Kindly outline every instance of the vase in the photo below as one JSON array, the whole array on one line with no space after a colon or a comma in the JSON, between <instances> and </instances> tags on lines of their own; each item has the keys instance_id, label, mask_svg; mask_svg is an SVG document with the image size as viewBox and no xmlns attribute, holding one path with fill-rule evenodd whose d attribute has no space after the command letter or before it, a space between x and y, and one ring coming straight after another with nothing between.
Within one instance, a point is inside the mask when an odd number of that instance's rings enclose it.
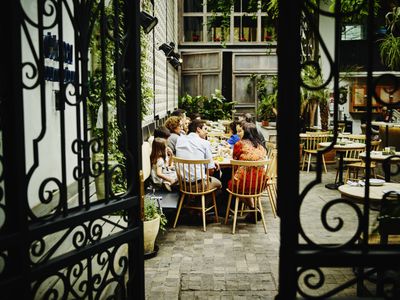
<instances>
[{"instance_id":1,"label":"vase","mask_svg":"<svg viewBox=\"0 0 400 300\"><path fill-rule=\"evenodd\" d=\"M144 254L152 253L154 250L155 241L159 230L160 224L160 216L156 216L158 217L154 219L149 221L144 221L143 224L144 245Z\"/></svg>"}]
</instances>

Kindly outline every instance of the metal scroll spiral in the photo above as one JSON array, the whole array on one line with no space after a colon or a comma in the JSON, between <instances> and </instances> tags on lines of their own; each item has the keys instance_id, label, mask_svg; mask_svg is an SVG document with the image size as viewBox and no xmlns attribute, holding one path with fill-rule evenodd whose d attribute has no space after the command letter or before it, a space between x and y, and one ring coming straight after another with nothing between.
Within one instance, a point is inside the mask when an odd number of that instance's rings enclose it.
<instances>
[{"instance_id":1,"label":"metal scroll spiral","mask_svg":"<svg viewBox=\"0 0 400 300\"><path fill-rule=\"evenodd\" d=\"M301 268L298 273L298 278L300 282L303 277L304 284L307 289L314 291L319 289L323 286L325 281L325 277L323 273L320 268L311 268L307 269L305 268ZM303 290L302 286L298 283L298 290L299 294L305 298L318 298L318 296L308 294Z\"/></svg>"},{"instance_id":2,"label":"metal scroll spiral","mask_svg":"<svg viewBox=\"0 0 400 300\"><path fill-rule=\"evenodd\" d=\"M120 299L116 296L120 295L123 299L125 294L125 289L124 278L128 270L128 257L120 254L122 251L126 251L127 244L123 244L110 249L108 249L103 252L98 254L96 261L99 266L100 267L105 270L105 273L101 276L97 274L93 278L93 287L96 292L99 299L103 299L104 295L102 294L109 291L109 287L114 289L115 293L114 295L110 295L110 298L114 299ZM118 267L118 270L115 268Z\"/></svg>"},{"instance_id":3,"label":"metal scroll spiral","mask_svg":"<svg viewBox=\"0 0 400 300\"><path fill-rule=\"evenodd\" d=\"M63 299L67 299L68 295L68 291L72 288L68 281L65 275L61 271L51 275L41 281L37 281L33 283L32 290L33 299L39 299L39 295L43 290L47 291L42 295L41 295L40 299L54 300ZM53 282L57 282L57 285L49 285Z\"/></svg>"},{"instance_id":4,"label":"metal scroll spiral","mask_svg":"<svg viewBox=\"0 0 400 300\"><path fill-rule=\"evenodd\" d=\"M81 154L84 149L84 145L85 145L84 141L80 139L76 139L72 142L71 147L71 149L73 153L77 155ZM78 165L74 167L73 171L73 175L74 179L78 181L83 179L85 176L85 174L82 169L82 164L80 163L78 163Z\"/></svg>"},{"instance_id":5,"label":"metal scroll spiral","mask_svg":"<svg viewBox=\"0 0 400 300\"><path fill-rule=\"evenodd\" d=\"M87 280L83 280L81 279L85 277L84 275L85 267L81 261L74 265L69 268L68 269L66 276L71 286L73 285L72 283L76 282L78 278L79 280L79 285L75 288L70 289L70 292L75 299L85 299L88 295L89 291L88 286L89 288L89 281Z\"/></svg>"},{"instance_id":6,"label":"metal scroll spiral","mask_svg":"<svg viewBox=\"0 0 400 300\"><path fill-rule=\"evenodd\" d=\"M122 197L126 195L128 193L127 188L127 184L126 171L125 167L121 164L116 164L111 168L109 172L110 174L109 178L110 182L109 187L110 185L110 191L111 197ZM113 180L116 185L121 187L121 189L125 192L121 193L115 193L115 192L112 188L111 180L112 182Z\"/></svg>"},{"instance_id":7,"label":"metal scroll spiral","mask_svg":"<svg viewBox=\"0 0 400 300\"><path fill-rule=\"evenodd\" d=\"M23 14L24 20L32 26L36 28L40 27L44 29L49 29L53 28L56 24L57 20L57 12L56 5L57 5L55 0L44 0L43 3L43 14L49 22L48 24L39 24L33 20L27 15L25 10L23 9L24 7L23 3L21 3L21 10Z\"/></svg>"},{"instance_id":8,"label":"metal scroll spiral","mask_svg":"<svg viewBox=\"0 0 400 300\"><path fill-rule=\"evenodd\" d=\"M31 253L30 259L32 264L34 264L38 263L42 256L45 252L46 248L46 244L43 237L32 242L30 246L30 255Z\"/></svg>"},{"instance_id":9,"label":"metal scroll spiral","mask_svg":"<svg viewBox=\"0 0 400 300\"><path fill-rule=\"evenodd\" d=\"M63 203L63 199L66 199L66 192L60 180L54 177L46 179L40 184L38 192L38 196L41 203L45 205L49 205L53 206L51 214L44 216L38 216L34 214L32 210L30 210L30 216L32 219L36 219L40 217L44 220L52 219L60 215L62 209ZM55 184L55 187L49 187L49 183ZM59 196L55 197L55 192L59 192ZM56 200L59 203L55 203Z\"/></svg>"},{"instance_id":10,"label":"metal scroll spiral","mask_svg":"<svg viewBox=\"0 0 400 300\"><path fill-rule=\"evenodd\" d=\"M346 246L354 244L357 240L361 233L362 229L361 223L362 219L362 211L358 205L346 199L339 198L330 201L324 205L321 211L321 220L324 227L327 231L332 232L339 232L343 227L344 223L343 219L339 216L333 217L337 224L331 225L328 220L328 214L331 208L339 204L343 204L347 205L355 211L357 218L355 221L353 218L352 225L356 220L357 224L357 228L351 237L347 241L333 245L328 245L318 244L311 240L304 231L302 226L299 227L300 235L309 243L316 247L323 249L329 249L346 247Z\"/></svg>"},{"instance_id":11,"label":"metal scroll spiral","mask_svg":"<svg viewBox=\"0 0 400 300\"><path fill-rule=\"evenodd\" d=\"M92 158L94 158L97 154L101 154L102 146L102 142L100 138L96 137L97 138L94 138L89 141L89 145L90 149L93 154ZM102 161L97 161L93 160L91 166L91 168L89 172L90 176L95 177L97 177L101 175L104 170L103 163Z\"/></svg>"},{"instance_id":12,"label":"metal scroll spiral","mask_svg":"<svg viewBox=\"0 0 400 300\"><path fill-rule=\"evenodd\" d=\"M8 253L6 251L2 251L1 253L0 251L0 277L7 268L8 257Z\"/></svg>"}]
</instances>

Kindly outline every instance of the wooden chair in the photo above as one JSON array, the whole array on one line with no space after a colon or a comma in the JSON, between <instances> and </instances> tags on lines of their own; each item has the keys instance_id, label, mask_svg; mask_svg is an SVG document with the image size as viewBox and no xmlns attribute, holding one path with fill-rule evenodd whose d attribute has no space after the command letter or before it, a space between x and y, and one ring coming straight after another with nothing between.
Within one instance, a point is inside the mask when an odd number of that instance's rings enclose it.
<instances>
[{"instance_id":1,"label":"wooden chair","mask_svg":"<svg viewBox=\"0 0 400 300\"><path fill-rule=\"evenodd\" d=\"M304 168L306 157L308 157L308 162L307 173L309 172L311 161L312 156L314 155L316 156L318 151L319 145L319 144L323 142L327 142L329 135L330 134L322 133L324 134L318 133L308 133L306 138L305 136L304 141L303 150L304 154L303 157L302 170L304 170ZM327 170L325 162L324 155L322 155L322 160L325 173L327 173Z\"/></svg>"},{"instance_id":2,"label":"wooden chair","mask_svg":"<svg viewBox=\"0 0 400 300\"><path fill-rule=\"evenodd\" d=\"M277 207L276 203L277 195L277 149L273 149L267 156L268 160L269 160L267 173L268 179L266 190L274 217L275 219L277 216Z\"/></svg>"},{"instance_id":3,"label":"wooden chair","mask_svg":"<svg viewBox=\"0 0 400 300\"><path fill-rule=\"evenodd\" d=\"M347 168L346 175L346 180L352 175L354 175L350 178L354 179L358 179L359 177L359 172L363 170L363 174L365 174L366 164L364 161L360 160L356 162L347 163L346 168ZM371 151L376 151L378 150L380 146L381 140L377 140L379 141L371 141ZM376 171L375 173L376 163L371 161L370 166L371 170L371 174L375 179L376 177Z\"/></svg>"},{"instance_id":4,"label":"wooden chair","mask_svg":"<svg viewBox=\"0 0 400 300\"><path fill-rule=\"evenodd\" d=\"M218 223L218 216L215 192L217 188L210 188L210 178L207 166L210 162L210 159L198 160L189 160L173 157L177 174L181 195L176 216L173 227L175 229L185 198L189 199L195 197L201 197L201 206L194 205L193 203L189 203L183 206L190 209L201 210L203 223L203 230L206 231L206 213L212 209L214 209L215 215L215 222ZM206 207L206 195L210 194L212 195L213 203L211 206Z\"/></svg>"},{"instance_id":5,"label":"wooden chair","mask_svg":"<svg viewBox=\"0 0 400 300\"><path fill-rule=\"evenodd\" d=\"M230 211L233 215L233 225L232 234L235 233L239 203L241 201L253 198L254 202L254 208L248 208L243 210L243 212L255 213L255 219L257 222L257 213L260 212L265 233L267 233L265 220L261 201L261 197L267 186L268 180L267 172L268 162L267 160L259 161L251 161L231 160L232 169L231 186L227 188L229 195L225 220L225 224L227 224ZM238 169L241 174L242 180L238 181L235 176ZM235 197L235 209L230 208L232 197Z\"/></svg>"}]
</instances>

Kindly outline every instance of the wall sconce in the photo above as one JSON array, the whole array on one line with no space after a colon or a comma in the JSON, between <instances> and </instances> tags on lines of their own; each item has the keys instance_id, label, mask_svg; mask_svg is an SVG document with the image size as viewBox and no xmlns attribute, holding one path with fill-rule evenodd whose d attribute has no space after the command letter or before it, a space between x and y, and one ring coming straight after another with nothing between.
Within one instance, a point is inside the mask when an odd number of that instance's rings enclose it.
<instances>
[{"instance_id":1,"label":"wall sconce","mask_svg":"<svg viewBox=\"0 0 400 300\"><path fill-rule=\"evenodd\" d=\"M172 56L171 55L172 51L173 52L175 46L176 45L172 42L171 41L169 45L165 43L162 44L159 48L160 51L161 49L164 53L166 57Z\"/></svg>"},{"instance_id":2,"label":"wall sconce","mask_svg":"<svg viewBox=\"0 0 400 300\"><path fill-rule=\"evenodd\" d=\"M156 17L152 16L147 13L143 11L141 11L141 25L145 33L147 34L158 24L158 20Z\"/></svg>"},{"instance_id":3,"label":"wall sconce","mask_svg":"<svg viewBox=\"0 0 400 300\"><path fill-rule=\"evenodd\" d=\"M178 67L179 67L181 63L180 62L176 57L172 56L168 58L170 64L176 69L178 69Z\"/></svg>"}]
</instances>

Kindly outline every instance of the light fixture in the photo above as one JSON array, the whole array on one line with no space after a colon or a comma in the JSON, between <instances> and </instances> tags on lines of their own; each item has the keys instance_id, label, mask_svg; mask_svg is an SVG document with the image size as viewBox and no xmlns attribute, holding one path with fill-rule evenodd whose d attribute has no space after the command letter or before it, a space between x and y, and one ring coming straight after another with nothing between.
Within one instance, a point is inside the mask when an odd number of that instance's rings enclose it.
<instances>
[{"instance_id":1,"label":"light fixture","mask_svg":"<svg viewBox=\"0 0 400 300\"><path fill-rule=\"evenodd\" d=\"M171 41L169 45L165 43L162 44L159 48L160 51L161 49L164 53L166 57L170 57L172 52L173 52L175 46L176 45L172 42Z\"/></svg>"},{"instance_id":2,"label":"light fixture","mask_svg":"<svg viewBox=\"0 0 400 300\"><path fill-rule=\"evenodd\" d=\"M174 52L170 55L176 58L179 62L181 65L183 61L183 60L179 54L175 52Z\"/></svg>"},{"instance_id":3,"label":"light fixture","mask_svg":"<svg viewBox=\"0 0 400 300\"><path fill-rule=\"evenodd\" d=\"M156 17L152 16L147 13L143 11L141 11L141 25L145 33L147 34L157 25L158 21L158 20Z\"/></svg>"},{"instance_id":4,"label":"light fixture","mask_svg":"<svg viewBox=\"0 0 400 300\"><path fill-rule=\"evenodd\" d=\"M171 56L169 57L168 58L169 62L175 69L179 69L177 68L179 67L181 63L180 62L175 56Z\"/></svg>"}]
</instances>

